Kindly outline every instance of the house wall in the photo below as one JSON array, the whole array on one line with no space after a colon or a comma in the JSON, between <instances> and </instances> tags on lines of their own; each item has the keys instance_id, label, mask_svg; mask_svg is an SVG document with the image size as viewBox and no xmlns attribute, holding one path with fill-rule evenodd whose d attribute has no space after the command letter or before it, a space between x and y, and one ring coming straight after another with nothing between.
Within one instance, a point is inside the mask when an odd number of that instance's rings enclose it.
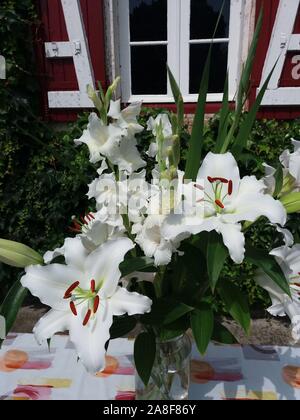
<instances>
[{"instance_id":1,"label":"house wall","mask_svg":"<svg viewBox=\"0 0 300 420\"><path fill-rule=\"evenodd\" d=\"M56 121L69 121L75 119L79 111L87 107L87 99L84 92L80 96L77 92L80 84L78 69L74 64L79 57L53 57L55 50L54 46L58 43L60 54L64 48L69 50L73 48L76 39L69 39L70 28L64 17L65 8L68 3L78 4L82 12L83 25L82 26L86 36L87 56L83 65L90 69L91 83L99 79L104 87L120 73L119 48L116 0L36 0L38 5L42 23L37 30L36 47L39 66L42 91L42 107L41 111L45 119ZM281 0L245 0L243 19L242 62L246 59L253 34L255 24L260 8L264 6L264 22L254 66L254 70L251 78L252 86L250 94L250 106L254 101L258 90L261 84L263 70L268 52L279 4ZM300 54L300 42L299 45L299 52L294 52L288 58L289 64L286 65L281 83L284 87L292 83L299 89L299 105L287 106L269 106L261 108L260 116L270 118L295 118L300 117L300 81L293 81L291 75L297 63L292 65L291 61L295 54ZM62 97L61 91L66 92L66 96L70 96L70 92L75 92L74 99L71 104L71 109L67 107L53 108L49 107L49 92L57 92L51 98ZM207 113L212 114L220 108L220 103L207 103ZM193 114L196 105L191 103L185 106L186 114ZM50 49L50 58L45 56L45 42ZM300 34L300 15L294 32ZM84 51L84 40L81 40L81 55ZM164 104L169 108L173 109L174 105ZM299 0L287 0L294 3ZM282 51L278 48L278 54ZM157 104L149 104L150 107ZM159 107L165 105L160 103Z\"/></svg>"}]
</instances>

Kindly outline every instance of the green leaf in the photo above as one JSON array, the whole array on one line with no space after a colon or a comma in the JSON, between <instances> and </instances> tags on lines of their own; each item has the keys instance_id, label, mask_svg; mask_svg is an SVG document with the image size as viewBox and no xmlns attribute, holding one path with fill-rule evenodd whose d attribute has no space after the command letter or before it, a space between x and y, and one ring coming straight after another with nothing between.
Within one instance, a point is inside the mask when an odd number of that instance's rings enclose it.
<instances>
[{"instance_id":1,"label":"green leaf","mask_svg":"<svg viewBox=\"0 0 300 420\"><path fill-rule=\"evenodd\" d=\"M291 293L289 285L280 267L277 263L274 257L270 256L265 250L259 249L249 246L247 246L246 249L245 260L259 268L269 277L287 294L291 297Z\"/></svg>"},{"instance_id":2,"label":"green leaf","mask_svg":"<svg viewBox=\"0 0 300 420\"><path fill-rule=\"evenodd\" d=\"M184 315L192 311L193 311L194 308L183 303L174 302L170 302L169 307L167 310L167 312L163 317L163 325L166 325L171 323L182 317Z\"/></svg>"},{"instance_id":3,"label":"green leaf","mask_svg":"<svg viewBox=\"0 0 300 420\"><path fill-rule=\"evenodd\" d=\"M284 178L283 169L281 163L278 166L276 171L274 175L275 181L275 186L274 197L279 197L277 196L281 193L283 186Z\"/></svg>"},{"instance_id":4,"label":"green leaf","mask_svg":"<svg viewBox=\"0 0 300 420\"><path fill-rule=\"evenodd\" d=\"M238 134L235 140L231 150L237 160L243 151L243 150L247 145L248 140L252 129L255 122L258 111L272 76L274 71L277 64L277 59L276 63L270 73L260 90L255 101L246 117L241 124Z\"/></svg>"},{"instance_id":5,"label":"green leaf","mask_svg":"<svg viewBox=\"0 0 300 420\"><path fill-rule=\"evenodd\" d=\"M134 346L134 356L135 366L138 373L143 383L147 386L150 378L155 359L156 353L156 342L154 334L150 333L143 332L136 338Z\"/></svg>"},{"instance_id":6,"label":"green leaf","mask_svg":"<svg viewBox=\"0 0 300 420\"><path fill-rule=\"evenodd\" d=\"M209 83L212 51L213 45L213 40L210 45L201 80L197 105L192 131L186 163L185 172L185 179L195 181L200 165L204 140L205 112ZM212 40L215 38L222 16L225 3L225 0L224 0L222 4L221 8L212 38Z\"/></svg>"},{"instance_id":7,"label":"green leaf","mask_svg":"<svg viewBox=\"0 0 300 420\"><path fill-rule=\"evenodd\" d=\"M243 112L243 108L248 94L252 71L258 43L262 27L263 21L263 10L261 9L254 34L245 65L244 64L243 69L237 94L236 104L236 108L234 121L228 134L222 146L220 153L225 153L228 149L234 137L236 131L239 126L241 117ZM248 138L244 139L247 143ZM261 97L260 103L262 99Z\"/></svg>"},{"instance_id":8,"label":"green leaf","mask_svg":"<svg viewBox=\"0 0 300 420\"><path fill-rule=\"evenodd\" d=\"M136 327L137 321L135 317L129 316L124 316L122 317L115 317L113 321L113 323L110 329L110 339L114 339L126 336L128 334Z\"/></svg>"},{"instance_id":9,"label":"green leaf","mask_svg":"<svg viewBox=\"0 0 300 420\"><path fill-rule=\"evenodd\" d=\"M221 344L229 344L227 345L237 344L238 342L231 332L228 329L218 322L216 322L214 328L213 334L212 337L212 341L214 341Z\"/></svg>"},{"instance_id":10,"label":"green leaf","mask_svg":"<svg viewBox=\"0 0 300 420\"><path fill-rule=\"evenodd\" d=\"M21 284L19 280L13 284L7 295L0 308L0 314L5 318L6 324L6 335L10 331L14 324L18 313L28 292Z\"/></svg>"},{"instance_id":11,"label":"green leaf","mask_svg":"<svg viewBox=\"0 0 300 420\"><path fill-rule=\"evenodd\" d=\"M209 305L203 302L199 307L199 308L193 311L191 315L191 325L193 333L199 352L203 355L205 354L213 333L214 323L214 316L213 311Z\"/></svg>"},{"instance_id":12,"label":"green leaf","mask_svg":"<svg viewBox=\"0 0 300 420\"><path fill-rule=\"evenodd\" d=\"M223 281L221 285L218 288L218 292L231 316L241 325L247 334L249 333L251 319L250 318L250 314L248 302L245 296L239 288L232 283L228 281Z\"/></svg>"},{"instance_id":13,"label":"green leaf","mask_svg":"<svg viewBox=\"0 0 300 420\"><path fill-rule=\"evenodd\" d=\"M229 100L229 88L228 73L227 73L224 90L223 99L220 115L220 119L217 139L215 147L215 153L220 153L223 145L227 136L230 115Z\"/></svg>"},{"instance_id":14,"label":"green leaf","mask_svg":"<svg viewBox=\"0 0 300 420\"><path fill-rule=\"evenodd\" d=\"M1 262L14 267L21 268L31 265L44 264L43 258L41 255L29 247L23 244L3 239L0 239L0 262Z\"/></svg>"},{"instance_id":15,"label":"green leaf","mask_svg":"<svg viewBox=\"0 0 300 420\"><path fill-rule=\"evenodd\" d=\"M167 68L170 84L174 98L177 108L177 133L180 137L184 122L184 103L182 95L179 87L174 77L172 72L169 67L168 65Z\"/></svg>"},{"instance_id":16,"label":"green leaf","mask_svg":"<svg viewBox=\"0 0 300 420\"><path fill-rule=\"evenodd\" d=\"M187 156L185 171L185 178L188 180L194 180L195 182L200 165L202 155L202 151L204 139L205 111L209 82L210 67L211 63L212 46L211 44L209 51L206 61L200 85L198 100L197 106L192 129L192 133L189 145L189 148Z\"/></svg>"},{"instance_id":17,"label":"green leaf","mask_svg":"<svg viewBox=\"0 0 300 420\"><path fill-rule=\"evenodd\" d=\"M161 341L168 341L178 337L182 335L189 329L190 325L189 317L187 316L183 316L183 317L170 324L167 325L160 328L159 329L159 337Z\"/></svg>"},{"instance_id":18,"label":"green leaf","mask_svg":"<svg viewBox=\"0 0 300 420\"><path fill-rule=\"evenodd\" d=\"M120 268L122 276L123 277L129 275L134 272L139 271L146 271L151 269L150 273L152 270L156 271L153 259L146 257L138 257L136 258L131 258L127 259L120 264Z\"/></svg>"},{"instance_id":19,"label":"green leaf","mask_svg":"<svg viewBox=\"0 0 300 420\"><path fill-rule=\"evenodd\" d=\"M226 260L228 256L228 251L226 247L223 243L222 237L215 232L209 234L207 250L207 266L210 285L213 291L214 291L218 281Z\"/></svg>"},{"instance_id":20,"label":"green leaf","mask_svg":"<svg viewBox=\"0 0 300 420\"><path fill-rule=\"evenodd\" d=\"M153 302L151 310L151 313L143 315L141 319L145 323L151 324L152 325L156 325L160 326L169 324L175 321L180 318L184 315L192 311L194 308L183 303L181 303L173 299L162 298Z\"/></svg>"}]
</instances>

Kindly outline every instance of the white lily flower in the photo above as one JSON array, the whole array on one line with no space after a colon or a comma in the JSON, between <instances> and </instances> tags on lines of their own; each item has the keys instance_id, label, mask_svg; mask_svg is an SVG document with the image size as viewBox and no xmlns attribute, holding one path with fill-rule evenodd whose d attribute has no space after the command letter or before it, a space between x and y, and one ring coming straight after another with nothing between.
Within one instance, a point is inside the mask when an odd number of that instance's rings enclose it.
<instances>
[{"instance_id":1,"label":"white lily flower","mask_svg":"<svg viewBox=\"0 0 300 420\"><path fill-rule=\"evenodd\" d=\"M281 155L279 159L283 167L283 173L284 179L282 191L282 194L294 192L300 192L300 141L292 140L292 143L294 147L294 153L292 153L288 150L285 150ZM276 169L270 165L264 164L265 170L265 176L264 181L269 193L272 194L274 193L276 185L275 175Z\"/></svg>"},{"instance_id":2,"label":"white lily flower","mask_svg":"<svg viewBox=\"0 0 300 420\"><path fill-rule=\"evenodd\" d=\"M120 100L110 102L110 108L108 116L115 120L114 124L124 130L126 131L122 133L126 136L128 134L133 137L134 135L143 131L145 128L138 123L137 118L140 115L142 103L138 102L130 104L127 108L121 110L121 100Z\"/></svg>"},{"instance_id":3,"label":"white lily flower","mask_svg":"<svg viewBox=\"0 0 300 420\"><path fill-rule=\"evenodd\" d=\"M280 157L280 160L283 166L294 179L295 181L295 188L300 188L300 141L292 140L292 143L294 147L294 153L292 153L288 150L284 151Z\"/></svg>"},{"instance_id":4,"label":"white lily flower","mask_svg":"<svg viewBox=\"0 0 300 420\"><path fill-rule=\"evenodd\" d=\"M44 266L31 266L26 268L26 273L21 280L22 285L27 288L46 305L52 308L38 323L33 330L38 343L42 343L58 332L70 331L70 340L74 343L79 357L89 372L93 373L103 370L105 366L105 346L110 337L109 331L113 321L113 316L131 315L142 314L150 311L152 302L149 298L135 293L130 293L125 289L118 286L121 275L119 267L125 256L134 246L133 242L127 238L121 238L107 242L86 257L85 253L81 254L82 248L74 249L74 254L69 254L67 265L55 264Z\"/></svg>"},{"instance_id":5,"label":"white lily flower","mask_svg":"<svg viewBox=\"0 0 300 420\"><path fill-rule=\"evenodd\" d=\"M134 272L122 278L121 281L123 287L127 288L130 284L131 281L134 280L137 282L146 282L153 283L155 278L156 274L155 272Z\"/></svg>"},{"instance_id":6,"label":"white lily flower","mask_svg":"<svg viewBox=\"0 0 300 420\"><path fill-rule=\"evenodd\" d=\"M204 191L205 197L202 201L191 204L197 214L193 216L179 215L173 214L168 217L163 228L165 237L169 239L175 238L182 233L197 234L203 231L210 232L214 230L223 236L223 241L228 250L233 261L239 263L243 262L245 250L245 239L242 229L241 221L255 222L260 216L265 216L274 224L285 225L287 216L282 204L264 192L265 188L264 183L253 176L248 176L241 179L237 163L231 153L221 154L209 153L204 160L198 174L196 183L194 183L195 188L203 189L203 181L205 186ZM202 206L204 210L204 216L199 210Z\"/></svg>"},{"instance_id":7,"label":"white lily flower","mask_svg":"<svg viewBox=\"0 0 300 420\"><path fill-rule=\"evenodd\" d=\"M257 283L269 293L272 300L272 305L267 311L272 315L282 317L286 315L291 319L292 325L292 335L295 341L300 341L300 246L299 244L292 247L284 246L273 250L270 254L273 255L280 266L290 286L291 292L291 298L286 294L262 271L258 271L255 279Z\"/></svg>"},{"instance_id":8,"label":"white lily flower","mask_svg":"<svg viewBox=\"0 0 300 420\"><path fill-rule=\"evenodd\" d=\"M90 252L83 244L80 237L76 236L75 238L66 238L62 247L57 248L53 251L47 251L44 255L44 260L45 264L50 264L56 257L62 256L65 258L66 264L71 264L76 253L78 258L85 259Z\"/></svg>"},{"instance_id":9,"label":"white lily flower","mask_svg":"<svg viewBox=\"0 0 300 420\"><path fill-rule=\"evenodd\" d=\"M83 218L81 222L73 220L74 226L73 230L78 232L77 236L73 238L66 238L62 247L57 248L53 251L47 251L44 256L44 260L45 264L50 264L57 256L64 256L68 265L69 255L74 255L76 248L80 256L81 255L85 255L85 257L107 241L113 239L123 236L125 230L120 227L112 224L111 225L102 222L102 215L99 213L90 213Z\"/></svg>"},{"instance_id":10,"label":"white lily flower","mask_svg":"<svg viewBox=\"0 0 300 420\"><path fill-rule=\"evenodd\" d=\"M90 154L90 163L96 163L100 161L105 157L109 157L113 150L119 143L121 139L122 134L122 130L118 127L111 124L109 126L105 125L98 117L95 113L91 113L89 117L89 123L81 138L74 140L75 144L85 144L88 146Z\"/></svg>"}]
</instances>

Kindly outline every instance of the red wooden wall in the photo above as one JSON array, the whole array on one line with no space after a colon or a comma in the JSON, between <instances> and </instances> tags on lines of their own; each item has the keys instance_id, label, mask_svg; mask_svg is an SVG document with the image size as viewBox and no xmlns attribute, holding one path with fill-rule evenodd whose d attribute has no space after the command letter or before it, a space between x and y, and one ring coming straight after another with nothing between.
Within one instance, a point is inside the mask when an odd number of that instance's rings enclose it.
<instances>
[{"instance_id":1,"label":"red wooden wall","mask_svg":"<svg viewBox=\"0 0 300 420\"><path fill-rule=\"evenodd\" d=\"M257 89L259 87L266 56L268 50L279 3L279 0L257 0L256 14L258 18L262 6L263 7L264 13L263 29L260 38L252 76L252 88L250 98L250 104L254 101ZM259 113L260 118L290 119L299 118L300 116L300 107L283 106L281 107L269 107L262 107ZM291 58L297 53L293 52L288 54L283 73L281 78L280 85L282 87L286 86L300 86L300 81L293 81L293 84L291 85ZM300 14L295 26L294 33L300 33ZM299 96L299 102L300 100L300 94Z\"/></svg>"},{"instance_id":2,"label":"red wooden wall","mask_svg":"<svg viewBox=\"0 0 300 420\"><path fill-rule=\"evenodd\" d=\"M47 59L45 56L44 42L59 41L69 41L67 33L65 21L60 0L37 0L37 4L40 17L40 24L37 29L36 36L37 57L40 70L40 77L42 92L43 113L46 119L56 121L68 121L73 120L77 117L77 112L73 110L48 110L47 91L65 91L78 90L78 85L72 58ZM100 81L104 87L106 86L105 59L104 28L103 0L80 0L87 36L95 77L95 81Z\"/></svg>"}]
</instances>

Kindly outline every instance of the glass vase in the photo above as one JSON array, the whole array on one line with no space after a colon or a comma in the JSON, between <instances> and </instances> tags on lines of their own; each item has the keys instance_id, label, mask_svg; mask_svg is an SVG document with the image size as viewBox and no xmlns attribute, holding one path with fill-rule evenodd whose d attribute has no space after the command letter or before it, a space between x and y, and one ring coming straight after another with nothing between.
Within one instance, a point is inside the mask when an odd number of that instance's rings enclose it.
<instances>
[{"instance_id":1,"label":"glass vase","mask_svg":"<svg viewBox=\"0 0 300 420\"><path fill-rule=\"evenodd\" d=\"M156 357L153 368L150 380L146 387L136 372L136 400L187 400L188 396L190 380L191 340L186 334L171 340L162 342L157 341Z\"/></svg>"}]
</instances>

